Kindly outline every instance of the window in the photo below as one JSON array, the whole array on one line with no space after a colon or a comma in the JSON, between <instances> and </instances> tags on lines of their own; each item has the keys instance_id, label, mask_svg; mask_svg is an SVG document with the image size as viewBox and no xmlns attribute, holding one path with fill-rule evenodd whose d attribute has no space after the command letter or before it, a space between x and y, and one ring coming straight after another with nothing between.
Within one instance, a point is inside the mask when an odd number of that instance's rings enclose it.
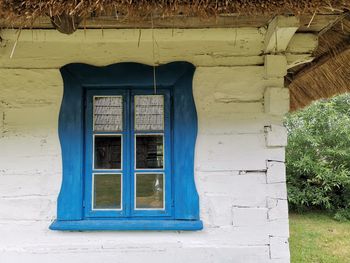
<instances>
[{"instance_id":1,"label":"window","mask_svg":"<svg viewBox=\"0 0 350 263\"><path fill-rule=\"evenodd\" d=\"M162 217L171 216L172 196L171 147L170 90L160 89L155 96L152 89L142 90L132 89L126 90L116 89L92 90L86 92L85 139L86 150L85 155L85 184L84 207L86 217L123 217L127 218L138 217Z\"/></svg>"},{"instance_id":2,"label":"window","mask_svg":"<svg viewBox=\"0 0 350 263\"><path fill-rule=\"evenodd\" d=\"M192 80L194 68L190 63L177 62L158 67L158 85L155 93L153 86L152 67L134 63L123 63L101 68L80 64L70 64L61 69L64 82L64 95L61 107L59 122L59 133L62 151L63 173L62 185L58 201L57 218L49 228L56 230L197 230L202 229L202 223L199 219L199 206L198 195L195 188L193 172L195 142L197 131L197 120L192 91Z\"/></svg>"}]
</instances>

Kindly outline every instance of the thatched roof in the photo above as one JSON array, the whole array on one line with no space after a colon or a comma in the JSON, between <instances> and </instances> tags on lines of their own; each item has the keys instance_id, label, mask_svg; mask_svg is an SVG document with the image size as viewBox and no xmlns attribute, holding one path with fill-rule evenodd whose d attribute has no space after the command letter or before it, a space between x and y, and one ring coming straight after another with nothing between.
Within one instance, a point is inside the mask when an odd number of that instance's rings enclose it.
<instances>
[{"instance_id":1,"label":"thatched roof","mask_svg":"<svg viewBox=\"0 0 350 263\"><path fill-rule=\"evenodd\" d=\"M307 106L313 101L322 98L328 98L346 92L350 92L350 15L344 15L335 25L325 32L320 31L319 46L315 52L316 59L311 63L293 72L292 81L289 86L291 95L291 110L295 110Z\"/></svg>"},{"instance_id":2,"label":"thatched roof","mask_svg":"<svg viewBox=\"0 0 350 263\"><path fill-rule=\"evenodd\" d=\"M84 17L103 14L107 13L116 15L131 16L147 16L151 14L157 14L162 16L183 14L186 15L211 15L237 13L244 14L285 14L289 13L298 14L318 11L320 12L325 11L342 10L350 8L350 4L349 0L0 0L0 16L7 19L20 18L28 20L33 20L38 17L45 15L52 17L57 15L66 14Z\"/></svg>"}]
</instances>

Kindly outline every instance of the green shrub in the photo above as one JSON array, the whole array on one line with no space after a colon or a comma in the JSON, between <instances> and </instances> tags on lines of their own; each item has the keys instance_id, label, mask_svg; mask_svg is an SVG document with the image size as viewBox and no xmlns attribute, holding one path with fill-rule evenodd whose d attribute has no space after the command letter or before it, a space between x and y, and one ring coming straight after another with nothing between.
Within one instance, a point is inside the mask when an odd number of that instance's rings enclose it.
<instances>
[{"instance_id":1,"label":"green shrub","mask_svg":"<svg viewBox=\"0 0 350 263\"><path fill-rule=\"evenodd\" d=\"M346 94L332 99L317 102L305 109L288 115L284 121L288 131L288 145L286 149L286 158L288 193L289 202L291 210L318 209L335 212L338 219L350 218L350 95Z\"/></svg>"}]
</instances>

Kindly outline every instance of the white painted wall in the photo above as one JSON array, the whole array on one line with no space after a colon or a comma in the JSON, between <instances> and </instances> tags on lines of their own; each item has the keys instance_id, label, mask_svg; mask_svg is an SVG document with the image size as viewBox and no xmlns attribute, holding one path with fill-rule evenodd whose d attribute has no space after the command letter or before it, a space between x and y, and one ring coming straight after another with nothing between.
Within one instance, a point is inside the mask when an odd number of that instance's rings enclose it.
<instances>
[{"instance_id":1,"label":"white painted wall","mask_svg":"<svg viewBox=\"0 0 350 263\"><path fill-rule=\"evenodd\" d=\"M288 90L283 88L283 75L266 76L266 67L260 65L242 66L198 66L195 74L194 92L199 121L199 133L196 147L195 178L200 197L201 217L204 222L204 230L197 232L58 232L47 229L56 214L56 201L61 181L61 154L57 131L59 109L63 90L61 77L57 68L32 69L29 63L20 68L21 63L14 61L10 68L0 67L0 263L33 262L37 263L110 262L134 262L253 263L289 263L288 239L289 235L284 163L285 129L281 127L283 115L288 104ZM8 59L9 50L2 52L0 62ZM62 55L69 60L65 54L63 48ZM20 60L27 60L25 55Z\"/></svg>"}]
</instances>

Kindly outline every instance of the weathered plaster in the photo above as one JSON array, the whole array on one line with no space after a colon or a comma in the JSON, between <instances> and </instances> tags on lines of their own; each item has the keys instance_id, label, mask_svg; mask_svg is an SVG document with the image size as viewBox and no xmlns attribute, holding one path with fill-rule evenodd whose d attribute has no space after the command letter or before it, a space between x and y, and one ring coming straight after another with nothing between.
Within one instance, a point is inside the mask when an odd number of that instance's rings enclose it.
<instances>
[{"instance_id":1,"label":"weathered plaster","mask_svg":"<svg viewBox=\"0 0 350 263\"><path fill-rule=\"evenodd\" d=\"M61 155L57 132L58 114L63 91L62 82L58 69L43 69L49 66L56 67L70 61L89 62L95 64L107 64L125 60L152 63L148 47L132 54L137 48L138 30L105 31L104 38L90 36L98 33L87 31L87 44L82 31L71 38L47 31L47 42L41 32L34 31L35 40L31 45L29 36L23 30L13 61L7 57L10 48L0 49L2 53L0 75L0 113L2 117L0 128L0 238L1 263L26 261L41 262L110 262L180 262L215 262L256 263L289 262L287 198L284 163L284 140L269 145L266 127L281 127L283 115L271 113L285 111L285 101L279 104L280 96L270 96L266 100L266 88L271 87L283 89L283 76L266 79L264 66L260 65L222 67L211 55L204 60L205 68L198 61L194 81L194 93L199 121L199 130L196 148L195 177L200 196L201 214L205 227L201 232L111 232L61 233L48 230L49 223L55 217L56 199L61 184ZM198 46L198 50L220 49L226 44L227 50L234 49L234 30L227 29L215 35L199 34L191 32L174 30L175 38L167 34L169 54L164 60L182 59L195 61L190 53ZM253 37L244 49L250 47L258 52L262 45L263 35L256 29L238 29L237 39L241 42L240 31ZM186 46L184 53L177 46L187 39L195 37L196 41ZM276 129L282 139L286 131ZM149 38L149 32L140 37L144 40ZM41 69L30 69L30 61L33 66ZM202 45L200 39L209 42ZM28 69L19 69L10 67L23 67ZM140 46L148 44L141 41ZM274 109L270 113L266 108ZM115 35L122 39L115 40ZM177 41L177 33L181 36Z\"/></svg>"},{"instance_id":2,"label":"weathered plaster","mask_svg":"<svg viewBox=\"0 0 350 263\"><path fill-rule=\"evenodd\" d=\"M3 237L0 246L5 262L15 262L26 257L41 262L48 259L47 255L53 253L68 262L79 256L88 262L97 254L106 262L112 261L111 255L124 257L130 262L138 262L136 255L148 260L167 258L176 253L176 260L184 260L190 256L193 262L229 262L233 259L237 262L269 262L270 255L269 244L272 235L288 237L288 223L285 211L275 210L268 206L268 198L276 198L285 200L285 182L269 184L267 178L267 159L284 161L284 152L283 147L268 148L265 141L264 125L281 124L281 118L264 113L263 101L264 87L264 67L246 67L228 68L224 67L206 68L199 67L195 75L194 90L199 119L199 133L196 151L196 180L201 200L201 214L205 224L205 231L190 233L129 233L60 233L49 231L47 227L55 216L56 200L60 185L61 175L61 163L59 142L57 136L57 119L62 93L62 82L56 70L16 70L4 69L0 70L2 85L1 84L2 98L8 106L1 108L5 113L4 127L5 135L0 141L1 182L0 215L0 232ZM233 101L222 101L217 94L224 94ZM274 217L281 216L271 222L268 218L268 214ZM198 254L205 253L206 258Z\"/></svg>"}]
</instances>

